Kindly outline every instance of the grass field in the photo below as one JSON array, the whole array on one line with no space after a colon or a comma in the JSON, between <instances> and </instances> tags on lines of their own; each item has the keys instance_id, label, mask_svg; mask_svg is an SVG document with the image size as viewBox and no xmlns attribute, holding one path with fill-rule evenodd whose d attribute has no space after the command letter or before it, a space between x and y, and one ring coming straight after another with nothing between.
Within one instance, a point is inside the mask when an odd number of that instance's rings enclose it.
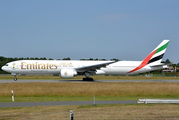
<instances>
[{"instance_id":1,"label":"grass field","mask_svg":"<svg viewBox=\"0 0 179 120\"><path fill-rule=\"evenodd\" d=\"M97 96L96 97L96 100L136 100L142 98L172 98L176 99L179 98L179 83L150 83L142 82L138 83L131 82L127 83L6 83L0 84L0 102L10 102L11 100L11 90L15 91L14 92L16 102L20 102L25 101L23 102L38 101L73 101L82 100L80 101L87 100L93 100L93 95Z\"/></svg>"},{"instance_id":2,"label":"grass field","mask_svg":"<svg viewBox=\"0 0 179 120\"><path fill-rule=\"evenodd\" d=\"M164 120L162 119L169 120L178 120L179 118L179 105L173 104L146 104L148 105L143 104L139 105L140 104L128 105L116 105L112 104L114 105L99 105L95 106L89 105L83 105L63 106L48 106L28 107L7 108L0 108L0 119L10 119L17 120L22 119L20 120L27 119L65 119L69 120L70 116L70 110L73 110L74 116L74 120L76 120L83 119L81 120L90 119L98 119L102 120L107 119L111 120L112 119L126 119L130 120L132 119L139 120L137 119L158 120Z\"/></svg>"},{"instance_id":3,"label":"grass field","mask_svg":"<svg viewBox=\"0 0 179 120\"><path fill-rule=\"evenodd\" d=\"M14 90L15 102L50 101L76 101L93 100L93 95L95 94L97 100L137 100L140 98L150 98L179 99L179 83L150 83L144 82L136 83L132 82L126 83L82 83L42 83L38 83L6 83L0 84L0 102L11 102L11 90ZM12 120L20 119L69 119L69 111L72 110L74 111L74 119L117 119L115 118L122 119L150 119L155 120L164 119L168 120L173 119L179 119L179 108L178 104L150 104L144 105L135 104L133 105L100 105L94 106L90 105L58 106L48 106L28 107L6 108L0 108L0 119L14 119ZM137 76L133 77L129 76L96 76L95 80L96 79L124 79L122 80L131 79L179 79L176 77L149 77ZM60 79L59 76L18 76L19 79ZM12 80L13 76L0 76L0 79L7 79ZM80 79L83 77L77 77L76 79Z\"/></svg>"},{"instance_id":4,"label":"grass field","mask_svg":"<svg viewBox=\"0 0 179 120\"><path fill-rule=\"evenodd\" d=\"M85 83L81 82L83 83L8 83L0 84L0 102L11 102L11 90L15 91L14 92L15 98L15 102L20 102L43 101L75 101L92 100L94 95L96 96L96 100L136 100L142 98L172 98L176 99L179 98L179 83L145 83L147 82L141 83L132 83L134 82L128 83ZM134 76L106 76L103 75L99 76L94 76L94 79L121 79L125 80L130 79L134 80L137 79L161 79L159 80L166 79L178 79L178 77L156 77ZM58 76L34 76L28 75L30 76L18 76L18 79L56 79L56 80L61 78ZM0 79L7 79L12 80L13 76L9 75L5 76L0 76ZM76 77L73 79L82 79L82 77Z\"/></svg>"}]
</instances>

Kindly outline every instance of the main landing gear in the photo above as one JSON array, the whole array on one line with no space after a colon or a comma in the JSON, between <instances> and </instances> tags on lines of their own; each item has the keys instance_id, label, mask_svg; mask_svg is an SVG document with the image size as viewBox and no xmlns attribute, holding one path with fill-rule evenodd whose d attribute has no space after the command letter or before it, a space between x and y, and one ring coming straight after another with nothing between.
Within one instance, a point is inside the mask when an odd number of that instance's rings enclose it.
<instances>
[{"instance_id":1,"label":"main landing gear","mask_svg":"<svg viewBox=\"0 0 179 120\"><path fill-rule=\"evenodd\" d=\"M85 74L86 78L83 78L83 81L93 81L93 78L88 77L91 75L87 72L85 72Z\"/></svg>"}]
</instances>

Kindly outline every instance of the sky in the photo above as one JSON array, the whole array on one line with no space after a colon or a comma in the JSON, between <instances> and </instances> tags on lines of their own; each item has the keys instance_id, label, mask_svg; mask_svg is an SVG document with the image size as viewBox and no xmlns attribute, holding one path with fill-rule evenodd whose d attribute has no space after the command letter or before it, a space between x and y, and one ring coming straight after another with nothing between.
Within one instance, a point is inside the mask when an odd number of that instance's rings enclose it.
<instances>
[{"instance_id":1,"label":"sky","mask_svg":"<svg viewBox=\"0 0 179 120\"><path fill-rule=\"evenodd\" d=\"M131 60L140 61L144 59L159 45L165 38L170 40L167 50L162 61L168 59L172 62L179 63L179 6L179 0L0 0L0 56L9 57L39 57L37 58L43 57L57 59L61 59L69 57L74 60L94 58L111 60L110 59L115 58L121 60Z\"/></svg>"}]
</instances>

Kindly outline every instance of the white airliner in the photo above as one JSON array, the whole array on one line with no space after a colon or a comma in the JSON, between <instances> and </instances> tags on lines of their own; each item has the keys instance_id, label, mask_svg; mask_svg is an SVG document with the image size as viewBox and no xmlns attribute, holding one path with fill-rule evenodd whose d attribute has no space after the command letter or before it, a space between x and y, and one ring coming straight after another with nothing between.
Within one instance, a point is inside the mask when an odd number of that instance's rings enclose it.
<instances>
[{"instance_id":1,"label":"white airliner","mask_svg":"<svg viewBox=\"0 0 179 120\"><path fill-rule=\"evenodd\" d=\"M14 78L15 82L17 80L16 75L25 74L58 74L63 78L72 78L75 76L80 75L84 75L87 77L82 79L85 81L86 80L92 81L94 79L89 77L91 76L89 75L97 75L101 74L110 75L129 75L142 73L157 70L163 69L168 67L169 66L161 62L161 61L166 50L169 42L169 40L163 40L143 61L120 61L114 62L116 61L94 61L66 60L21 60L10 62L3 66L2 70L9 72L16 77Z\"/></svg>"}]
</instances>

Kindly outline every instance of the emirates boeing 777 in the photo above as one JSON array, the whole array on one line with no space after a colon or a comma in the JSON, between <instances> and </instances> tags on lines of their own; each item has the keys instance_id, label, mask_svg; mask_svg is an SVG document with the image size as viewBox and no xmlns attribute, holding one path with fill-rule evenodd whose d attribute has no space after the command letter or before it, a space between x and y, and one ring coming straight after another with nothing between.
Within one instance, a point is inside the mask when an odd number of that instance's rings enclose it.
<instances>
[{"instance_id":1,"label":"emirates boeing 777","mask_svg":"<svg viewBox=\"0 0 179 120\"><path fill-rule=\"evenodd\" d=\"M89 77L91 76L89 75L102 75L100 74L107 75L129 75L142 73L157 70L163 69L168 67L169 66L161 62L161 61L167 48L169 41L170 40L163 40L143 61L90 61L70 60L21 60L10 62L3 66L2 69L3 70L10 73L15 76L14 80L16 81L17 80L16 75L25 74L58 74L63 78L73 78L74 76L81 75L85 75L86 77L82 79L91 81L94 79Z\"/></svg>"}]
</instances>

